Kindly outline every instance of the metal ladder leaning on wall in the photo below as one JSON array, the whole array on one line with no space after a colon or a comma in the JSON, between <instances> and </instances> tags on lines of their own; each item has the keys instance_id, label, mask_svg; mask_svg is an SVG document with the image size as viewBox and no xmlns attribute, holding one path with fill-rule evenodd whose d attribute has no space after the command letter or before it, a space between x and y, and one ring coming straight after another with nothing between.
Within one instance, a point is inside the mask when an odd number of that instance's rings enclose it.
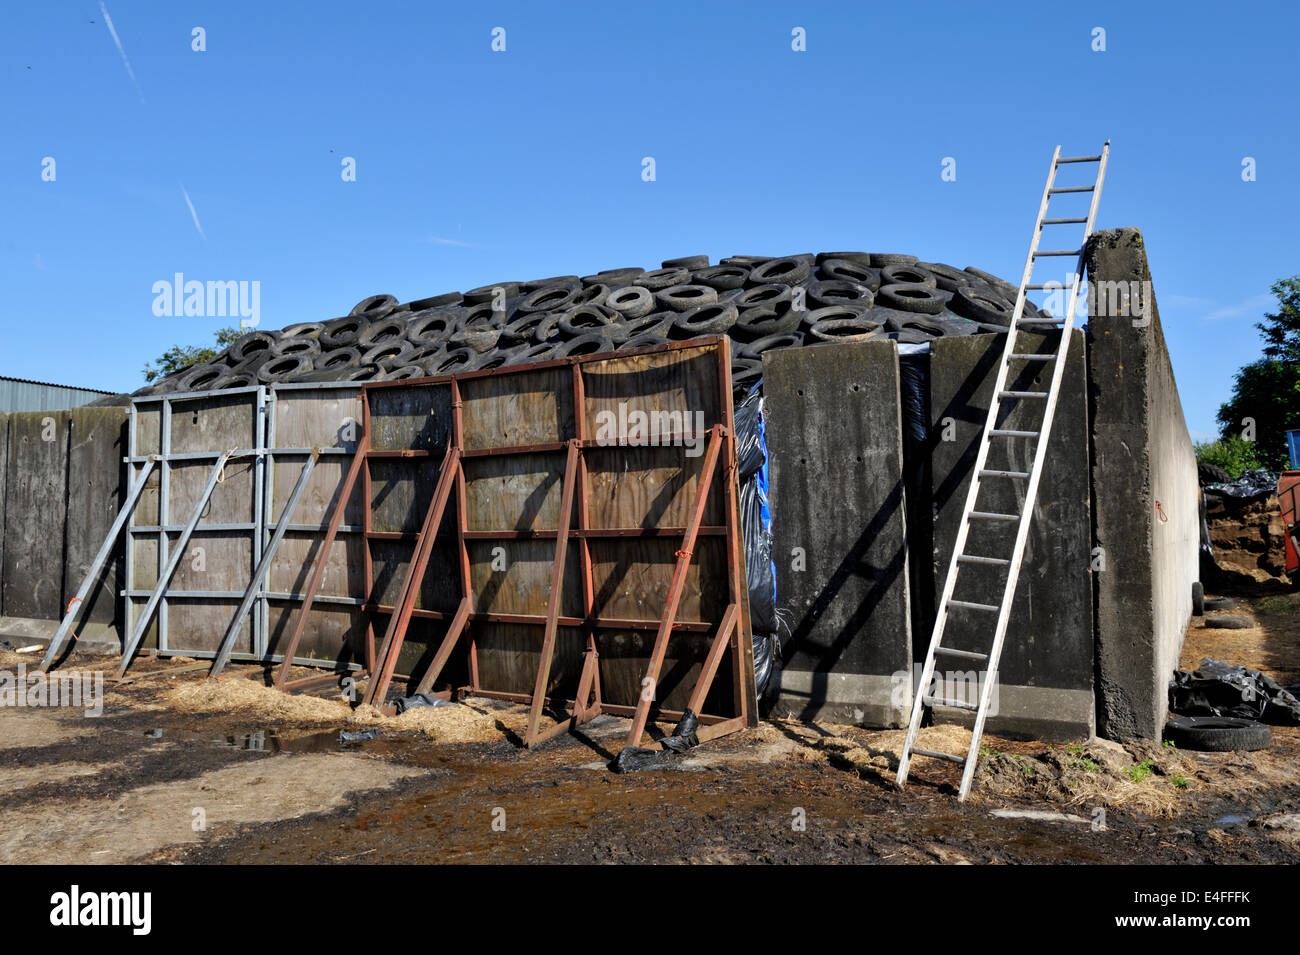
<instances>
[{"instance_id":1,"label":"metal ladder leaning on wall","mask_svg":"<svg viewBox=\"0 0 1300 955\"><path fill-rule=\"evenodd\" d=\"M954 762L964 767L958 797L963 801L971 788L1027 539L1062 380L1084 266L1085 247L1093 229L1107 163L1109 140L1097 156L1061 157L1059 144L1053 154L972 475L915 700L896 778L899 788L906 784L913 755ZM975 711L972 739L966 757L915 747L925 705L951 706ZM1064 290L1059 284L1030 284L1037 258L1076 256L1064 318L1023 316L1028 290ZM985 664L985 678L980 687L978 704L932 696L930 691L939 655ZM950 609L965 613L996 614L996 625L988 654L945 647L942 641ZM998 605L952 599L961 566L971 564L1006 567L1008 576ZM1017 523L1013 552L1008 558L966 554L968 531L975 520ZM980 490L985 479L1027 482L1019 513L1000 513L977 510ZM1029 472L985 469L990 447L994 440L1032 441L1033 463ZM1053 362L1051 382L1046 392L1006 390L1011 368L1024 369L1029 362ZM1044 402L1039 430L1011 430L998 427L1005 402ZM1040 251L1044 226L1083 224L1083 241L1077 249ZM1053 195L1091 192L1091 200L1087 217L1047 218L1048 208ZM1017 351L1017 337L1024 330L1061 329L1055 353L1030 353ZM1073 163L1097 163L1094 185L1055 188L1058 166Z\"/></svg>"}]
</instances>

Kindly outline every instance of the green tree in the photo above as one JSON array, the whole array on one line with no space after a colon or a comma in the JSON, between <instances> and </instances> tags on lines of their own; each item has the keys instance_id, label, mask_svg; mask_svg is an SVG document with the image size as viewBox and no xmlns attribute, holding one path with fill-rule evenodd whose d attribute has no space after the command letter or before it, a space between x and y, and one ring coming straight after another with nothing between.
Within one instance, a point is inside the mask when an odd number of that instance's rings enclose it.
<instances>
[{"instance_id":1,"label":"green tree","mask_svg":"<svg viewBox=\"0 0 1300 955\"><path fill-rule=\"evenodd\" d=\"M142 370L145 381L151 382L198 364L210 361L218 354L219 349L223 349L241 337L244 333L241 329L234 327L224 327L215 332L215 346L206 346L192 345L187 346L175 345L168 349L152 363L147 363Z\"/></svg>"},{"instance_id":2,"label":"green tree","mask_svg":"<svg viewBox=\"0 0 1300 955\"><path fill-rule=\"evenodd\" d=\"M1285 430L1300 428L1300 274L1274 283L1270 288L1278 301L1277 312L1265 314L1264 321L1256 325L1264 341L1264 357L1241 368L1235 375L1231 398L1222 405L1216 417L1224 440L1248 435L1253 421L1253 439L1257 444L1257 457L1261 465L1272 470L1280 470L1289 466Z\"/></svg>"}]
</instances>

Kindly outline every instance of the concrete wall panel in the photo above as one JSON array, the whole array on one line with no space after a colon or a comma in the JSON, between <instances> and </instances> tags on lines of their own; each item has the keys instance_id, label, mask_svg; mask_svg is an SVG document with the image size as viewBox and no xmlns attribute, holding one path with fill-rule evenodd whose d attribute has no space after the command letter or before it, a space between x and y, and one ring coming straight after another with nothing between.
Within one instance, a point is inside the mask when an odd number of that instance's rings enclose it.
<instances>
[{"instance_id":1,"label":"concrete wall panel","mask_svg":"<svg viewBox=\"0 0 1300 955\"><path fill-rule=\"evenodd\" d=\"M1191 585L1198 577L1198 489L1196 467L1151 286L1151 277L1140 230L1126 228L1095 233L1089 245L1087 265L1093 310L1087 333L1092 436L1092 470L1096 542L1106 552L1107 570L1096 577L1096 627L1099 731L1112 739L1155 738L1161 734L1167 713L1167 684L1178 658L1191 606ZM1113 307L1113 298L1132 300L1134 289L1147 307L1143 314ZM1109 293L1126 287L1130 293L1122 298Z\"/></svg>"},{"instance_id":2,"label":"concrete wall panel","mask_svg":"<svg viewBox=\"0 0 1300 955\"><path fill-rule=\"evenodd\" d=\"M14 413L10 420L10 436L6 483L5 544L3 571L6 598L5 611L6 616L58 619L63 613L64 541L68 500L67 489L69 411Z\"/></svg>"},{"instance_id":3,"label":"concrete wall panel","mask_svg":"<svg viewBox=\"0 0 1300 955\"><path fill-rule=\"evenodd\" d=\"M792 640L788 642L777 715L877 726L904 725L912 699L905 675L912 659L897 350L891 340L769 351L763 357L778 606L791 614Z\"/></svg>"}]
</instances>

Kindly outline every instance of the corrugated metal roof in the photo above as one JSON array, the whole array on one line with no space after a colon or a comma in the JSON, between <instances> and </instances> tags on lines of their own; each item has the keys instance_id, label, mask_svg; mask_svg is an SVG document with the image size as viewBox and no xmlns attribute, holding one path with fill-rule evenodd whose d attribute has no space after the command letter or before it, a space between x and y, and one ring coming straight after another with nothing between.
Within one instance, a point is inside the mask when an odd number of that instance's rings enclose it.
<instances>
[{"instance_id":1,"label":"corrugated metal roof","mask_svg":"<svg viewBox=\"0 0 1300 955\"><path fill-rule=\"evenodd\" d=\"M8 376L0 375L0 381L5 381L56 388L63 388L80 391L90 391L102 394L116 394L117 392L79 386L71 386L34 380L24 379Z\"/></svg>"},{"instance_id":2,"label":"corrugated metal roof","mask_svg":"<svg viewBox=\"0 0 1300 955\"><path fill-rule=\"evenodd\" d=\"M0 376L0 412L39 411L52 411L69 409L87 404L105 395L113 393L95 389L81 388Z\"/></svg>"}]
</instances>

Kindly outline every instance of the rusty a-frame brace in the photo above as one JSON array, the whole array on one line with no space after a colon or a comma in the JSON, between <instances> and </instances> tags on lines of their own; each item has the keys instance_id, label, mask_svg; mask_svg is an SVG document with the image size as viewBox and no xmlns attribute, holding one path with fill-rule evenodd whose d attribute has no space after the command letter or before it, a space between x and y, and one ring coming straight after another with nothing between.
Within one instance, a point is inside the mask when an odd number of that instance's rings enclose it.
<instances>
[{"instance_id":1,"label":"rusty a-frame brace","mask_svg":"<svg viewBox=\"0 0 1300 955\"><path fill-rule=\"evenodd\" d=\"M393 675L411 616L422 585L429 558L457 475L460 469L460 451L454 436L450 439L440 470L439 479L423 525L420 531L400 594L399 602L393 609L383 641L376 655L374 670L363 698L364 703L381 706ZM375 599L373 592L367 599Z\"/></svg>"}]
</instances>

